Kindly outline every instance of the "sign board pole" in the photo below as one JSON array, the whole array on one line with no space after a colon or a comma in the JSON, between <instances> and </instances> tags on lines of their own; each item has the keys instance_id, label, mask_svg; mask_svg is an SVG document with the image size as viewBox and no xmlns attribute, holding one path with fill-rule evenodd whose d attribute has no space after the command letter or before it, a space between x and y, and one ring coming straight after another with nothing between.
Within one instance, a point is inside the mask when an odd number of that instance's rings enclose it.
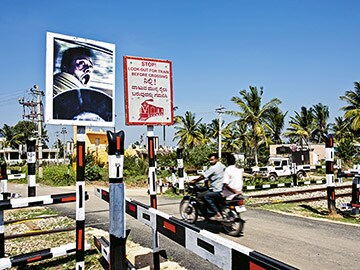
<instances>
[{"instance_id":1,"label":"sign board pole","mask_svg":"<svg viewBox=\"0 0 360 270\"><path fill-rule=\"evenodd\" d=\"M78 126L76 135L77 141L76 178L76 270L82 270L86 268L84 268L85 242L85 126Z\"/></svg>"},{"instance_id":2,"label":"sign board pole","mask_svg":"<svg viewBox=\"0 0 360 270\"><path fill-rule=\"evenodd\" d=\"M109 170L109 179L110 185L109 189L110 199L109 203L110 213L110 227L109 231L110 235L110 263L109 270L123 270L127 269L126 264L126 240L125 207L125 186L123 180L124 147L124 142L125 134L122 130L116 133L107 130L108 146Z\"/></svg>"},{"instance_id":3,"label":"sign board pole","mask_svg":"<svg viewBox=\"0 0 360 270\"><path fill-rule=\"evenodd\" d=\"M149 166L149 171L148 178L149 186L150 202L150 206L155 209L157 209L157 201L156 192L157 188L156 183L156 164L155 145L154 126L148 124L147 129L148 146ZM160 268L159 245L159 241L158 234L156 229L152 229L153 254L153 265L155 270L159 270Z\"/></svg>"},{"instance_id":4,"label":"sign board pole","mask_svg":"<svg viewBox=\"0 0 360 270\"><path fill-rule=\"evenodd\" d=\"M114 128L115 124L115 44L55 33L47 32L46 39L46 105L45 122L49 124L74 126L78 128L75 134L77 147L76 166L76 248L76 270L84 270L85 240L85 145L85 126ZM61 134L65 135L66 129L62 128ZM66 156L64 148L64 161Z\"/></svg>"}]
</instances>

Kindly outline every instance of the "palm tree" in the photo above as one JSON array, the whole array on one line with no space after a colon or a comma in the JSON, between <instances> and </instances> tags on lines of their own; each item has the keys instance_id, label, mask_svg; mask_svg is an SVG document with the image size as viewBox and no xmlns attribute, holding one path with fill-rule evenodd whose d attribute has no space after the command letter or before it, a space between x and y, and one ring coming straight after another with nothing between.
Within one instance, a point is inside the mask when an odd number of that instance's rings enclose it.
<instances>
[{"instance_id":1,"label":"palm tree","mask_svg":"<svg viewBox=\"0 0 360 270\"><path fill-rule=\"evenodd\" d=\"M198 127L199 131L200 132L202 137L201 142L203 144L209 144L211 141L208 134L209 133L208 130L208 125L204 123L199 123Z\"/></svg>"},{"instance_id":2,"label":"palm tree","mask_svg":"<svg viewBox=\"0 0 360 270\"><path fill-rule=\"evenodd\" d=\"M242 90L239 92L241 97L233 97L230 99L240 107L240 111L227 111L226 113L233 116L237 117L248 125L252 134L252 145L254 148L254 156L256 167L258 164L258 148L261 143L267 142L265 130L270 128L266 122L266 115L271 108L278 106L281 102L278 98L273 98L262 106L262 100L263 90L262 86L258 91L257 87L249 86L250 91Z\"/></svg>"},{"instance_id":3,"label":"palm tree","mask_svg":"<svg viewBox=\"0 0 360 270\"><path fill-rule=\"evenodd\" d=\"M212 138L213 140L214 144L218 149L219 147L219 120L217 119L213 119L209 125L208 123L208 134L211 140ZM224 134L222 133L226 132L223 127L225 122L226 121L222 121L221 126L221 132L222 130L221 139L221 143L223 146L223 140Z\"/></svg>"},{"instance_id":4,"label":"palm tree","mask_svg":"<svg viewBox=\"0 0 360 270\"><path fill-rule=\"evenodd\" d=\"M352 134L350 128L350 122L342 117L335 117L335 123L331 125L331 128L334 134L334 138L337 142L341 142L344 138L348 137L349 134Z\"/></svg>"},{"instance_id":5,"label":"palm tree","mask_svg":"<svg viewBox=\"0 0 360 270\"><path fill-rule=\"evenodd\" d=\"M14 128L6 124L4 124L3 128L0 129L0 135L6 139L4 145L6 147L10 147L16 150L21 143L20 137L23 135L19 134L16 134Z\"/></svg>"},{"instance_id":6,"label":"palm tree","mask_svg":"<svg viewBox=\"0 0 360 270\"><path fill-rule=\"evenodd\" d=\"M192 113L188 111L185 113L185 117L180 116L176 116L175 119L175 128L176 130L175 135L173 141L178 139L179 140L178 144L180 148L190 148L190 149L197 145L201 144L202 140L202 135L199 129L199 125L202 120L202 118L196 122L195 118L195 114Z\"/></svg>"},{"instance_id":7,"label":"palm tree","mask_svg":"<svg viewBox=\"0 0 360 270\"><path fill-rule=\"evenodd\" d=\"M313 117L312 111L310 108L309 110L304 106L301 107L301 112L299 113L295 111L295 117L291 116L290 119L289 123L290 127L288 127L288 131L283 134L288 137L293 138L298 142L302 143L303 140L307 144L309 144L313 130L314 132Z\"/></svg>"},{"instance_id":8,"label":"palm tree","mask_svg":"<svg viewBox=\"0 0 360 270\"><path fill-rule=\"evenodd\" d=\"M235 152L239 153L240 152L244 153L245 155L247 148L248 150L250 145L249 140L249 133L246 129L246 124L242 123L238 121L235 121L230 123L224 128L222 132L223 138L222 143L223 141L223 147L224 151Z\"/></svg>"},{"instance_id":9,"label":"palm tree","mask_svg":"<svg viewBox=\"0 0 360 270\"><path fill-rule=\"evenodd\" d=\"M328 106L321 104L323 103L319 103L314 105L313 104L312 111L313 119L315 127L316 127L313 132L313 136L314 140L318 143L325 141L325 139L324 134L328 134L329 128L330 128L330 124L326 124L329 118L329 111Z\"/></svg>"},{"instance_id":10,"label":"palm tree","mask_svg":"<svg viewBox=\"0 0 360 270\"><path fill-rule=\"evenodd\" d=\"M344 118L347 122L348 119L351 123L351 128L355 131L359 130L360 128L360 82L354 82L354 90L349 90L345 91L345 95L344 96L340 96L340 99L348 103L348 105L341 108L339 109L345 111Z\"/></svg>"},{"instance_id":11,"label":"palm tree","mask_svg":"<svg viewBox=\"0 0 360 270\"><path fill-rule=\"evenodd\" d=\"M14 133L18 135L18 139L20 143L25 145L28 139L32 137L36 137L37 135L35 134L37 130L37 127L35 123L30 121L23 120L21 121L20 121L13 127ZM46 135L47 134L42 133L42 134ZM43 132L45 131L43 130L42 130Z\"/></svg>"},{"instance_id":12,"label":"palm tree","mask_svg":"<svg viewBox=\"0 0 360 270\"><path fill-rule=\"evenodd\" d=\"M218 139L219 133L219 123L218 119L213 119L209 125L208 123L208 133L210 138L216 140ZM222 121L222 123L221 127L223 127L224 123L224 121Z\"/></svg>"},{"instance_id":13,"label":"palm tree","mask_svg":"<svg viewBox=\"0 0 360 270\"><path fill-rule=\"evenodd\" d=\"M284 129L285 118L287 114L287 112L283 113L282 112L278 107L272 107L268 112L266 116L266 121L269 126L271 129L270 131L269 129L270 137L273 143L278 144L282 144L283 142L282 138L281 138L283 127Z\"/></svg>"}]
</instances>

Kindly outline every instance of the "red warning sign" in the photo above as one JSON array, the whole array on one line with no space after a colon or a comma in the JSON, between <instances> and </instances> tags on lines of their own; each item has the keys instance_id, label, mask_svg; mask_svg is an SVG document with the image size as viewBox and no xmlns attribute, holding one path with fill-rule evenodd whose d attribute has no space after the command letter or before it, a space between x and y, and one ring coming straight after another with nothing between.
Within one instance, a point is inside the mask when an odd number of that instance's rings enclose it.
<instances>
[{"instance_id":1,"label":"red warning sign","mask_svg":"<svg viewBox=\"0 0 360 270\"><path fill-rule=\"evenodd\" d=\"M125 109L126 121L126 125L173 125L173 102L172 79L172 62L168 60L164 60L124 56Z\"/></svg>"}]
</instances>

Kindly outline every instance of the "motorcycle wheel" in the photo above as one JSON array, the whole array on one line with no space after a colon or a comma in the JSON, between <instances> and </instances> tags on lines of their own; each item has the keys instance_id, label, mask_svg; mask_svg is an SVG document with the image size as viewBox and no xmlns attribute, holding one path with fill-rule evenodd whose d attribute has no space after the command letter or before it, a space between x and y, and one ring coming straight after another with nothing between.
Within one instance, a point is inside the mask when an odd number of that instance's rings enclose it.
<instances>
[{"instance_id":1,"label":"motorcycle wheel","mask_svg":"<svg viewBox=\"0 0 360 270\"><path fill-rule=\"evenodd\" d=\"M245 223L243 219L241 219L240 214L232 210L226 209L222 212L223 216L226 221L222 221L222 226L226 234L230 235L231 236L238 236L243 233L244 223Z\"/></svg>"},{"instance_id":2,"label":"motorcycle wheel","mask_svg":"<svg viewBox=\"0 0 360 270\"><path fill-rule=\"evenodd\" d=\"M198 217L197 209L189 202L191 201L187 199L183 199L180 203L180 214L184 221L192 224L196 222Z\"/></svg>"}]
</instances>

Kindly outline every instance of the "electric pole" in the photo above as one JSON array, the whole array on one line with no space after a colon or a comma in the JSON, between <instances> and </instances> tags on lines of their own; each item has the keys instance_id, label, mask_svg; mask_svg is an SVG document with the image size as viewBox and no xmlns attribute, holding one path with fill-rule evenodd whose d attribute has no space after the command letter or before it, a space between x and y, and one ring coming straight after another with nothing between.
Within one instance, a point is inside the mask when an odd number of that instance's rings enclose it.
<instances>
[{"instance_id":1,"label":"electric pole","mask_svg":"<svg viewBox=\"0 0 360 270\"><path fill-rule=\"evenodd\" d=\"M31 122L35 123L36 116L35 109L37 105L36 102L28 100L25 100L25 98L22 98L18 100L20 105L24 106L23 107L23 113L22 117L23 119L27 118L27 119L31 120ZM29 108L28 109L28 110L25 109Z\"/></svg>"},{"instance_id":2,"label":"electric pole","mask_svg":"<svg viewBox=\"0 0 360 270\"><path fill-rule=\"evenodd\" d=\"M57 166L59 162L58 157L59 159L59 140L58 135L59 137L59 132L57 131L55 132L56 136L56 145L57 149L56 156L56 162Z\"/></svg>"},{"instance_id":3,"label":"electric pole","mask_svg":"<svg viewBox=\"0 0 360 270\"><path fill-rule=\"evenodd\" d=\"M216 107L216 112L218 113L219 129L219 139L218 137L219 143L218 152L219 159L221 159L221 145L222 141L221 137L222 137L221 133L222 129L222 118L221 116L224 112L225 107L224 107L220 105L217 109Z\"/></svg>"},{"instance_id":4,"label":"electric pole","mask_svg":"<svg viewBox=\"0 0 360 270\"><path fill-rule=\"evenodd\" d=\"M36 103L37 113L36 111L37 117L37 125L38 123L37 129L38 141L37 139L38 149L38 172L39 178L43 178L42 158L42 112L42 108L41 97L45 94L41 91L40 91L38 86L36 85L35 84L31 90L32 93L36 95Z\"/></svg>"},{"instance_id":5,"label":"electric pole","mask_svg":"<svg viewBox=\"0 0 360 270\"><path fill-rule=\"evenodd\" d=\"M67 133L67 131L65 127L64 126L61 130L61 134L63 134L63 155L64 165L65 163L65 156L66 152L65 154L66 150L65 147L66 145L65 136Z\"/></svg>"}]
</instances>

